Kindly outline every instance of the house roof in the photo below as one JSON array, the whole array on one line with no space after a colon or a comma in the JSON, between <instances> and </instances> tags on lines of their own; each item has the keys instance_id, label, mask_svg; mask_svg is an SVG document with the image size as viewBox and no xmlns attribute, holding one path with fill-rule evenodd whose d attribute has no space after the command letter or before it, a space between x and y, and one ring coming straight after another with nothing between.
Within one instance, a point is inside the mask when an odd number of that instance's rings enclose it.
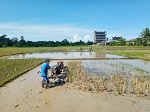
<instances>
[{"instance_id":1,"label":"house roof","mask_svg":"<svg viewBox=\"0 0 150 112\"><path fill-rule=\"evenodd\" d=\"M136 38L128 40L128 42L133 42L137 41L138 38Z\"/></svg>"}]
</instances>

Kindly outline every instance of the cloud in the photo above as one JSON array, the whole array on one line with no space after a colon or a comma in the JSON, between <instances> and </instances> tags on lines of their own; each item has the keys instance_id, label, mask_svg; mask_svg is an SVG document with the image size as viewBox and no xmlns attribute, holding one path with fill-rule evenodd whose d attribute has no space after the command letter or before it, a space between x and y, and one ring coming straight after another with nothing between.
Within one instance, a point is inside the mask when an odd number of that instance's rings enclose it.
<instances>
[{"instance_id":1,"label":"cloud","mask_svg":"<svg viewBox=\"0 0 150 112\"><path fill-rule=\"evenodd\" d=\"M71 41L76 42L82 40L82 38L78 35L80 34L76 34L74 35L73 36L73 40Z\"/></svg>"},{"instance_id":2,"label":"cloud","mask_svg":"<svg viewBox=\"0 0 150 112\"><path fill-rule=\"evenodd\" d=\"M66 24L68 25L61 24L57 25L45 24L39 24L41 25L36 24L32 24L16 23L0 23L0 35L7 34L9 38L16 37L24 36L25 38L25 40L37 41L42 40L47 40L45 41L51 40L56 41L56 40L60 41L64 39L68 39L70 42L72 39L72 35L77 34L85 35L93 33L93 30L82 28L81 28L71 25ZM88 38L86 35L85 39L85 41L87 37ZM75 37L78 38L80 37Z\"/></svg>"},{"instance_id":3,"label":"cloud","mask_svg":"<svg viewBox=\"0 0 150 112\"><path fill-rule=\"evenodd\" d=\"M87 41L85 42L89 41L92 41L93 40L93 36L88 35L84 35L86 36L83 36L83 41Z\"/></svg>"},{"instance_id":4,"label":"cloud","mask_svg":"<svg viewBox=\"0 0 150 112\"><path fill-rule=\"evenodd\" d=\"M82 26L75 24L68 23L66 24L40 24L34 23L34 22L29 24L29 23L23 21L20 22L16 22L0 23L0 35L6 34L10 38L16 37L20 38L20 36L24 36L25 40L36 41L50 41L48 40L55 41L61 41L64 39L75 42L81 40L86 42L87 40L93 41L93 31L102 31L97 29L104 29L102 28L97 28L93 29L89 28L83 28ZM107 31L107 38L112 39L113 36L121 36L124 38L128 39L138 37L139 34L138 34L132 30L118 29L117 31L115 28L111 29L109 28L105 28L105 31Z\"/></svg>"},{"instance_id":5,"label":"cloud","mask_svg":"<svg viewBox=\"0 0 150 112\"><path fill-rule=\"evenodd\" d=\"M85 42L90 41L94 40L93 39L93 37L89 35L86 35L82 37L78 34L74 34L76 35L73 35L73 39L72 42L76 42L81 40Z\"/></svg>"}]
</instances>

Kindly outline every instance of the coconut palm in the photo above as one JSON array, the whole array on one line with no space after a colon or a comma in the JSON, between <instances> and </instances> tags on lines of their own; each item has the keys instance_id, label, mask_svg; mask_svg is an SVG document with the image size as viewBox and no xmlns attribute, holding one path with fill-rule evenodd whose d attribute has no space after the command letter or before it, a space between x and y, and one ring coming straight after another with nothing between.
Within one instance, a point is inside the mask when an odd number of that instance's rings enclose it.
<instances>
[{"instance_id":1,"label":"coconut palm","mask_svg":"<svg viewBox=\"0 0 150 112\"><path fill-rule=\"evenodd\" d=\"M147 29L143 30L142 34L141 32L142 44L145 46L147 46L150 41L150 32L149 28L145 28Z\"/></svg>"}]
</instances>

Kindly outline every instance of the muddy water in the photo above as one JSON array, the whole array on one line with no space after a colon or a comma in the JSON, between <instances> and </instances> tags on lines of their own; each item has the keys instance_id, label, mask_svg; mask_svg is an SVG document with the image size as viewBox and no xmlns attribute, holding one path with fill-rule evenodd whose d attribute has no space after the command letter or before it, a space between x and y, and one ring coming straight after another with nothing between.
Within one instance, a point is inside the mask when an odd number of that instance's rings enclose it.
<instances>
[{"instance_id":1,"label":"muddy water","mask_svg":"<svg viewBox=\"0 0 150 112\"><path fill-rule=\"evenodd\" d=\"M28 54L28 53L26 54L22 54L10 56L9 59L17 59L32 58L46 58L48 57L52 59L67 59L82 58L118 58L116 59L121 58L126 58L122 56L113 55L109 54L105 54L94 52L49 52L47 53L36 53Z\"/></svg>"}]
</instances>

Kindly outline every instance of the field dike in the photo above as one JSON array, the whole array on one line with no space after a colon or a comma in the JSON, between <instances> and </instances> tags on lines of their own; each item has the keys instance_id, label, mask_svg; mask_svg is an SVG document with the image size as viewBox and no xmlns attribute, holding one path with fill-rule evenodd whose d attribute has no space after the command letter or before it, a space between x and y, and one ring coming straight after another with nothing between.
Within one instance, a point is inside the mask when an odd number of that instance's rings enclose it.
<instances>
[{"instance_id":1,"label":"field dike","mask_svg":"<svg viewBox=\"0 0 150 112\"><path fill-rule=\"evenodd\" d=\"M94 75L87 75L85 71L82 66L81 61L71 61L67 63L68 68L68 72L69 82L73 84L76 89L79 89L84 91L101 92L107 91L108 92L112 92L116 95L121 95L126 93L135 94L139 96L150 97L150 76L136 75L127 75L113 74L109 76L99 76L92 74Z\"/></svg>"}]
</instances>

